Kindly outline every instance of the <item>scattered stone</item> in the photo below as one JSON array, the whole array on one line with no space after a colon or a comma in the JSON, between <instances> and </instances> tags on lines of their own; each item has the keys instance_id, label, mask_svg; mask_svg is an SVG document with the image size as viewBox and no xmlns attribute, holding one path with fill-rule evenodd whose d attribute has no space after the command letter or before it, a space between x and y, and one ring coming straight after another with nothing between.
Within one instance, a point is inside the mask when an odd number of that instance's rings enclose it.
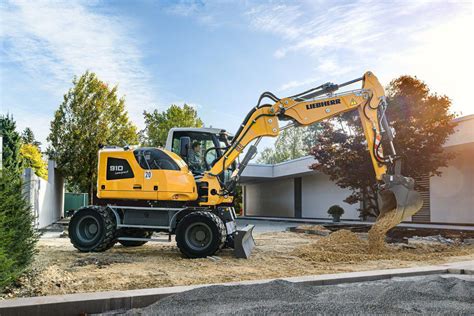
<instances>
[{"instance_id":1,"label":"scattered stone","mask_svg":"<svg viewBox=\"0 0 474 316\"><path fill-rule=\"evenodd\" d=\"M413 244L420 243L428 244L439 243L443 244L452 245L456 243L456 241L452 239L446 238L440 235L436 235L438 236L424 236L426 237L412 236L414 237L408 239L408 242Z\"/></svg>"},{"instance_id":2,"label":"scattered stone","mask_svg":"<svg viewBox=\"0 0 474 316\"><path fill-rule=\"evenodd\" d=\"M101 258L93 256L89 256L91 257L80 258L75 260L71 265L71 267L81 267L89 265L95 265L99 268L101 268L112 264L123 263L129 263L133 262L132 258L122 257L124 258L104 257Z\"/></svg>"},{"instance_id":3,"label":"scattered stone","mask_svg":"<svg viewBox=\"0 0 474 316\"><path fill-rule=\"evenodd\" d=\"M399 243L398 245L403 249L415 249L417 248L416 245L410 244Z\"/></svg>"},{"instance_id":4,"label":"scattered stone","mask_svg":"<svg viewBox=\"0 0 474 316\"><path fill-rule=\"evenodd\" d=\"M465 238L463 242L464 242L464 244L470 245L474 245L474 238Z\"/></svg>"},{"instance_id":5,"label":"scattered stone","mask_svg":"<svg viewBox=\"0 0 474 316\"><path fill-rule=\"evenodd\" d=\"M216 256L207 256L207 259L209 259L213 261L220 261L221 259L220 257Z\"/></svg>"},{"instance_id":6,"label":"scattered stone","mask_svg":"<svg viewBox=\"0 0 474 316\"><path fill-rule=\"evenodd\" d=\"M41 229L39 230L42 232L63 232L65 227L62 223L59 223L57 222Z\"/></svg>"},{"instance_id":7,"label":"scattered stone","mask_svg":"<svg viewBox=\"0 0 474 316\"><path fill-rule=\"evenodd\" d=\"M59 236L59 238L68 238L69 236L67 231L63 231Z\"/></svg>"}]
</instances>

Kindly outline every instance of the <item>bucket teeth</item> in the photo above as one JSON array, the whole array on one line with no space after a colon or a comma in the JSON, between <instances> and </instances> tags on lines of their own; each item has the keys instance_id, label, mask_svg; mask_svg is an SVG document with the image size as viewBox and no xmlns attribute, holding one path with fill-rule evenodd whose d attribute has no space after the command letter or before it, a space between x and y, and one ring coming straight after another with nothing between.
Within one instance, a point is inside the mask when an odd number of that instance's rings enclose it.
<instances>
[{"instance_id":1,"label":"bucket teeth","mask_svg":"<svg viewBox=\"0 0 474 316\"><path fill-rule=\"evenodd\" d=\"M243 229L237 230L234 234L234 253L235 257L239 258L248 259L252 251L255 246L255 241L254 241L252 233L255 226L253 225L247 225Z\"/></svg>"}]
</instances>

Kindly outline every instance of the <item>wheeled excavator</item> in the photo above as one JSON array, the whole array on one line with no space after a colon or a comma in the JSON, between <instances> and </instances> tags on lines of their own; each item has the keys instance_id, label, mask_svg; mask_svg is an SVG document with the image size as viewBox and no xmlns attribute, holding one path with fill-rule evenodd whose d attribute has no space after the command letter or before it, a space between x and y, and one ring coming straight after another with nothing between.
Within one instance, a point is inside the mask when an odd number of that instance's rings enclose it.
<instances>
[{"instance_id":1,"label":"wheeled excavator","mask_svg":"<svg viewBox=\"0 0 474 316\"><path fill-rule=\"evenodd\" d=\"M256 154L259 141L265 136L276 137L284 129L294 126L307 126L352 110L358 110L366 141L378 183L381 217L389 213L399 222L415 214L422 206L421 195L414 190L414 179L400 175L400 159L393 144L394 132L386 116L387 102L383 88L374 73L366 72L362 77L340 84L327 83L295 95L280 99L270 92L264 92L245 118L234 136L224 130L209 128L174 128L170 130L165 148L103 146L98 152L97 198L93 205L80 208L74 212L69 225L69 236L73 245L80 251L105 251L118 242L127 247L139 246L149 241L171 241L171 236L175 235L177 246L184 256L191 258L211 256L224 247L234 248L235 255L239 258L248 258L255 245L252 234L253 224L238 230L235 222L236 216L233 203L236 187L245 167ZM204 171L193 173L187 165L194 141L202 144ZM358 82L362 83L362 88L341 92L337 90ZM245 156L238 165L236 160L246 150ZM153 238L153 232L161 232L162 238ZM284 127L279 126L279 121L290 121ZM382 143L388 144L388 148L382 148ZM271 103L261 103L268 98Z\"/></svg>"}]
</instances>

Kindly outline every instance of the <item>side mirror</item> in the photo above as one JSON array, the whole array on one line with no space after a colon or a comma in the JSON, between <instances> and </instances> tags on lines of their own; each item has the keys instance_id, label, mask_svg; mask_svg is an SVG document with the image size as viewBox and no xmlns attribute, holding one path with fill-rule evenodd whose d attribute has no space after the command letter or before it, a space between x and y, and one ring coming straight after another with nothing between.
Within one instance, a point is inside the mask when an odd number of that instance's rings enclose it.
<instances>
[{"instance_id":1,"label":"side mirror","mask_svg":"<svg viewBox=\"0 0 474 316\"><path fill-rule=\"evenodd\" d=\"M191 141L190 137L186 136L182 136L181 138L180 136L180 155L183 159L187 161L189 149L190 147Z\"/></svg>"}]
</instances>

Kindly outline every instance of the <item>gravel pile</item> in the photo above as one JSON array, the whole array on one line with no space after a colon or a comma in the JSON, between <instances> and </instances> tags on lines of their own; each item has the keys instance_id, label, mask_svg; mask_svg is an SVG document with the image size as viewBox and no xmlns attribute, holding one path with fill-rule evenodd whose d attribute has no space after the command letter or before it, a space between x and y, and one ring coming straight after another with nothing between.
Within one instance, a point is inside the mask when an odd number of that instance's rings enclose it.
<instances>
[{"instance_id":1,"label":"gravel pile","mask_svg":"<svg viewBox=\"0 0 474 316\"><path fill-rule=\"evenodd\" d=\"M443 314L470 315L474 314L474 282L453 277L429 276L425 277L408 278L330 286L312 286L296 284L284 281L275 281L267 284L239 286L212 286L193 290L167 297L143 309L136 309L121 313L109 313L105 315L150 315L229 314L372 314Z\"/></svg>"}]
</instances>

